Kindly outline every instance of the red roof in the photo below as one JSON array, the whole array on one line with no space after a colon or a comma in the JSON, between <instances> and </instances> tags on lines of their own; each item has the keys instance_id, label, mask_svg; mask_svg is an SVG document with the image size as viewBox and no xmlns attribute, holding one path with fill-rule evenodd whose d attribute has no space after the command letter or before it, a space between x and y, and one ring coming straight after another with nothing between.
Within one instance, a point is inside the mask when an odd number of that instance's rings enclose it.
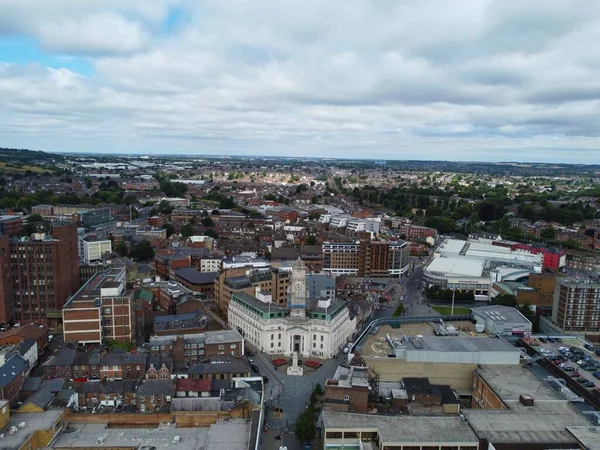
<instances>
[{"instance_id":1,"label":"red roof","mask_svg":"<svg viewBox=\"0 0 600 450\"><path fill-rule=\"evenodd\" d=\"M197 379L183 378L181 379L177 379L176 386L176 391L181 391L204 392L210 392L212 385L212 381L209 379Z\"/></svg>"}]
</instances>

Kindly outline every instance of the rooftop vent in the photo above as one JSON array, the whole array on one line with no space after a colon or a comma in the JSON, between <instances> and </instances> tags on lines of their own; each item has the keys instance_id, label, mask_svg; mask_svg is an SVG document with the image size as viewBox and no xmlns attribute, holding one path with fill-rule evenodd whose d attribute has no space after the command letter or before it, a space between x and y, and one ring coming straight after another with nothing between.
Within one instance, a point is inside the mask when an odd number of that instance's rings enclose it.
<instances>
[{"instance_id":1,"label":"rooftop vent","mask_svg":"<svg viewBox=\"0 0 600 450\"><path fill-rule=\"evenodd\" d=\"M524 406L534 406L534 398L531 396L527 394L523 394L519 396L519 402Z\"/></svg>"}]
</instances>

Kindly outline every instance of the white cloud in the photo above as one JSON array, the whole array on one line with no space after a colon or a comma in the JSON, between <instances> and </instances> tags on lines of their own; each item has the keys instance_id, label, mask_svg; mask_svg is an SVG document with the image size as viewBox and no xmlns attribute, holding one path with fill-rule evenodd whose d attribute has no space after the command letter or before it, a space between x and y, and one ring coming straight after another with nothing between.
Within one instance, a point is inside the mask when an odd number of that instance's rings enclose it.
<instances>
[{"instance_id":1,"label":"white cloud","mask_svg":"<svg viewBox=\"0 0 600 450\"><path fill-rule=\"evenodd\" d=\"M0 0L0 37L22 35L35 39L46 52L84 57L94 71L88 78L65 68L55 70L38 65L3 64L0 68L0 133L6 144L59 150L240 152L411 158L505 159L555 160L600 162L598 134L600 127L600 83L596 80L600 58L593 44L600 38L600 5L578 0L554 3L469 0L464 2L356 0L344 2L235 0L198 2L184 1L19 1ZM162 29L171 7L177 7L181 18L174 32Z\"/></svg>"},{"instance_id":2,"label":"white cloud","mask_svg":"<svg viewBox=\"0 0 600 450\"><path fill-rule=\"evenodd\" d=\"M148 37L140 25L126 20L120 16L112 14L99 14L94 16L77 20L65 19L40 24L37 34L43 49L50 52L73 54L91 55L109 53L132 53L145 47Z\"/></svg>"}]
</instances>

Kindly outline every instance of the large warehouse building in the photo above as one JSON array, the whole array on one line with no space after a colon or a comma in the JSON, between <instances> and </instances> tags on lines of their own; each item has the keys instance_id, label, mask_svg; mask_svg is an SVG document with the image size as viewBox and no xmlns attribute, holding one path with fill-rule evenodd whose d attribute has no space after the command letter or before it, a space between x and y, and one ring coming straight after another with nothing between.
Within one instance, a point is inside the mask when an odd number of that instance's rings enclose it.
<instances>
[{"instance_id":1,"label":"large warehouse building","mask_svg":"<svg viewBox=\"0 0 600 450\"><path fill-rule=\"evenodd\" d=\"M517 281L528 277L530 273L540 273L542 269L541 257L537 255L514 251L509 248L485 244L452 239L448 239L442 243L436 251L434 258L424 270L423 275L423 281L427 289L434 286L454 290L465 290L474 292L476 300L488 300L492 283L499 281Z\"/></svg>"}]
</instances>

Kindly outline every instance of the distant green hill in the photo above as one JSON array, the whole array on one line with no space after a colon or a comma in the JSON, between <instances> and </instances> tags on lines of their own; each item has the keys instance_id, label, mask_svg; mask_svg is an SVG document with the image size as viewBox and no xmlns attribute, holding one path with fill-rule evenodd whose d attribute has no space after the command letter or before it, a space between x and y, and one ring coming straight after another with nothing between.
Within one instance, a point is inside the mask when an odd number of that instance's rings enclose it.
<instances>
[{"instance_id":1,"label":"distant green hill","mask_svg":"<svg viewBox=\"0 0 600 450\"><path fill-rule=\"evenodd\" d=\"M65 161L65 157L59 154L23 149L0 148L0 161L7 163L35 164L37 162L43 162L47 163L56 162L61 162Z\"/></svg>"}]
</instances>

